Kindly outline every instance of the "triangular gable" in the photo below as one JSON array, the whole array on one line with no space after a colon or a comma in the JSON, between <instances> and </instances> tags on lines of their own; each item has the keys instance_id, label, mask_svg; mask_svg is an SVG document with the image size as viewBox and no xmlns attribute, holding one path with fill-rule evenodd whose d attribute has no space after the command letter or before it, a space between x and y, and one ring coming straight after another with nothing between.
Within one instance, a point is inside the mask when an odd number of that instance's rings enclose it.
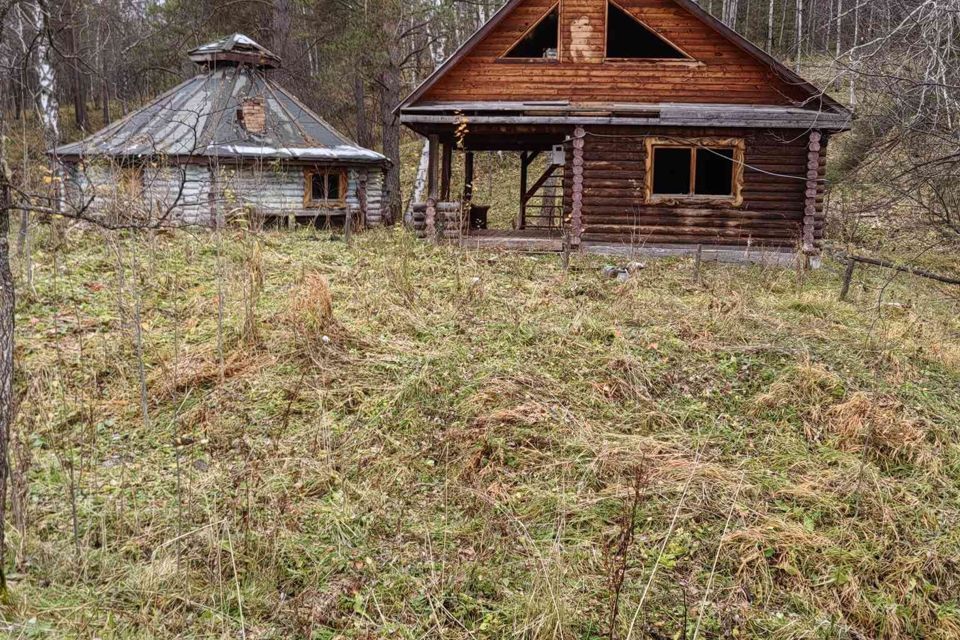
<instances>
[{"instance_id":1,"label":"triangular gable","mask_svg":"<svg viewBox=\"0 0 960 640\"><path fill-rule=\"evenodd\" d=\"M845 107L791 70L778 60L712 16L692 0L664 0L664 2L676 5L715 33L758 64L759 67L765 68L792 94L796 96L790 99L795 102L807 101L811 107L825 108L836 113L850 113ZM463 61L513 13L532 0L509 0L452 55L428 77L397 107L397 111L417 103L442 79ZM563 6L561 14L568 10Z\"/></svg>"}]
</instances>

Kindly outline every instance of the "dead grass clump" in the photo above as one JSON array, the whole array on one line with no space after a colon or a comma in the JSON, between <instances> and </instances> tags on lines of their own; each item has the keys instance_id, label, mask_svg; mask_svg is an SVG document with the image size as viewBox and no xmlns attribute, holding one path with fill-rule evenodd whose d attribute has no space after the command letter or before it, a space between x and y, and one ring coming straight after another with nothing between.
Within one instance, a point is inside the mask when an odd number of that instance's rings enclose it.
<instances>
[{"instance_id":1,"label":"dead grass clump","mask_svg":"<svg viewBox=\"0 0 960 640\"><path fill-rule=\"evenodd\" d=\"M800 413L809 413L842 394L843 386L841 379L822 365L806 359L779 376L767 389L764 393L755 396L751 404L751 412L755 415L771 410L777 411L793 407Z\"/></svg>"},{"instance_id":2,"label":"dead grass clump","mask_svg":"<svg viewBox=\"0 0 960 640\"><path fill-rule=\"evenodd\" d=\"M591 470L595 477L627 477L636 467L638 460L643 460L649 474L656 473L660 468L685 458L688 454L675 443L654 436L611 432L600 432L593 429L585 429L578 434L589 457Z\"/></svg>"},{"instance_id":3,"label":"dead grass clump","mask_svg":"<svg viewBox=\"0 0 960 640\"><path fill-rule=\"evenodd\" d=\"M528 402L515 407L496 410L487 415L475 417L470 425L472 429L487 429L500 426L524 426L531 427L549 421L552 415L548 407L539 402Z\"/></svg>"},{"instance_id":4,"label":"dead grass clump","mask_svg":"<svg viewBox=\"0 0 960 640\"><path fill-rule=\"evenodd\" d=\"M329 340L336 334L341 333L341 326L334 316L332 295L328 281L325 277L317 273L309 273L304 278L303 282L291 296L285 314L285 318L298 334L313 341L322 340L325 335Z\"/></svg>"},{"instance_id":5,"label":"dead grass clump","mask_svg":"<svg viewBox=\"0 0 960 640\"><path fill-rule=\"evenodd\" d=\"M485 380L482 386L470 399L470 403L480 408L489 406L496 403L503 405L511 401L522 402L526 399L539 397L541 395L538 391L549 387L551 381L545 378L524 374L519 374L506 377L495 376Z\"/></svg>"},{"instance_id":6,"label":"dead grass clump","mask_svg":"<svg viewBox=\"0 0 960 640\"><path fill-rule=\"evenodd\" d=\"M444 440L463 453L456 458L464 460L460 480L472 483L498 478L502 481L509 468L516 466L518 457L532 457L538 459L547 452L556 448L558 441L551 432L550 424L553 420L553 414L548 406L533 401L515 407L496 410L487 415L475 417L468 427L449 431Z\"/></svg>"},{"instance_id":7,"label":"dead grass clump","mask_svg":"<svg viewBox=\"0 0 960 640\"><path fill-rule=\"evenodd\" d=\"M352 602L362 587L360 580L355 577L341 575L333 578L323 589L308 588L293 597L286 608L292 611L293 624L306 637L312 637L314 630L318 627L340 629L346 625L350 615Z\"/></svg>"},{"instance_id":8,"label":"dead grass clump","mask_svg":"<svg viewBox=\"0 0 960 640\"><path fill-rule=\"evenodd\" d=\"M810 530L800 523L776 517L765 517L762 521L752 526L746 527L729 534L726 541L729 545L733 558L737 558L739 563L738 575L753 574L753 578L770 575L772 570L774 576L779 578L779 582L806 584L803 576L817 573L802 566L804 562L818 563L819 551L830 546L830 540Z\"/></svg>"},{"instance_id":9,"label":"dead grass clump","mask_svg":"<svg viewBox=\"0 0 960 640\"><path fill-rule=\"evenodd\" d=\"M877 459L923 464L932 462L935 458L926 443L927 427L922 420L906 417L903 405L893 398L858 392L845 401L831 407L824 412L823 426L827 432L833 435L838 446L845 451L862 452L865 446L868 454Z\"/></svg>"},{"instance_id":10,"label":"dead grass clump","mask_svg":"<svg viewBox=\"0 0 960 640\"><path fill-rule=\"evenodd\" d=\"M654 402L650 390L652 382L645 370L644 364L629 356L618 356L610 359L606 364L605 369L608 373L610 378L609 383L603 386L602 390L608 400L629 400L645 404Z\"/></svg>"},{"instance_id":11,"label":"dead grass clump","mask_svg":"<svg viewBox=\"0 0 960 640\"><path fill-rule=\"evenodd\" d=\"M214 349L209 349L197 352L182 352L176 362L167 362L148 383L153 401L158 402L170 399L186 391L212 388L221 382L241 376L250 371L258 370L267 365L264 354L257 355L253 352L243 351L235 351L225 356L222 366Z\"/></svg>"}]
</instances>

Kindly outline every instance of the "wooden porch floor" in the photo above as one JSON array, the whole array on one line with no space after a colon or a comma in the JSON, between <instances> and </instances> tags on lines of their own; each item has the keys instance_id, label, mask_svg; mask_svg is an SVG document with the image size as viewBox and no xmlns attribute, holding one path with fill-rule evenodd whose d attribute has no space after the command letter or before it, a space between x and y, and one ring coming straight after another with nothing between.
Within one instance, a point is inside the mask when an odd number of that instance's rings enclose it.
<instances>
[{"instance_id":1,"label":"wooden porch floor","mask_svg":"<svg viewBox=\"0 0 960 640\"><path fill-rule=\"evenodd\" d=\"M472 230L461 239L461 246L466 248L545 252L559 252L563 250L563 239L562 232L557 229L531 229L511 230L483 229L481 230Z\"/></svg>"}]
</instances>

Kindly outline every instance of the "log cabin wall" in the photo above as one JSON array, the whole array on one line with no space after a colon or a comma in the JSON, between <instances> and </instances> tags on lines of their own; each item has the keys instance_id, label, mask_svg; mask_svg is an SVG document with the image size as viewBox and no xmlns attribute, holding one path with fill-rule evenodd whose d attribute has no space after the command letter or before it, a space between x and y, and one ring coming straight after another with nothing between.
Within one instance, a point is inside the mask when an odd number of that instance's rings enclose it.
<instances>
[{"instance_id":1,"label":"log cabin wall","mask_svg":"<svg viewBox=\"0 0 960 640\"><path fill-rule=\"evenodd\" d=\"M316 165L285 165L256 162L212 164L193 162L160 167L144 164L123 168L106 160L84 164L65 162L65 197L72 208L86 207L89 214L109 215L139 207L143 214L163 212L169 224L213 226L220 216L249 206L266 217L296 216L301 218L352 213L357 222L369 227L381 226L385 199L384 169L365 165L336 167L348 177L344 202L330 209L304 208L305 180L304 168Z\"/></svg>"},{"instance_id":2,"label":"log cabin wall","mask_svg":"<svg viewBox=\"0 0 960 640\"><path fill-rule=\"evenodd\" d=\"M778 131L722 128L700 129L613 127L587 127L584 148L583 211L583 241L641 244L693 244L747 246L796 249L801 245L806 199L809 132L794 130ZM650 136L742 138L745 142L743 201L738 207L700 204L680 205L653 205L645 203L646 151L645 138ZM827 139L824 135L818 161L820 181L816 188L814 226L814 246L820 248L824 227L823 197ZM564 212L569 216L572 205L572 171L571 150L568 144L565 174Z\"/></svg>"},{"instance_id":3,"label":"log cabin wall","mask_svg":"<svg viewBox=\"0 0 960 640\"><path fill-rule=\"evenodd\" d=\"M522 3L442 77L421 97L421 101L520 101L569 100L574 103L622 102L653 103L657 102L797 105L810 98L808 92L781 79L766 65L748 54L671 0L618 0L618 5L689 55L692 60L605 60L605 43L607 0L560 0L559 60L502 59L503 54L556 4L558 0L529 0Z\"/></svg>"}]
</instances>

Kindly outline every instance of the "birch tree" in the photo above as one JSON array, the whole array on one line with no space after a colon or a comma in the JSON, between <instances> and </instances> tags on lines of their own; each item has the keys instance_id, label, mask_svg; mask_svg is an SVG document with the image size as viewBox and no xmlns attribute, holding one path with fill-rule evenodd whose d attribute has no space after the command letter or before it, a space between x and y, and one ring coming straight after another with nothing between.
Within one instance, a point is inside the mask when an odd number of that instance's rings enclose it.
<instances>
[{"instance_id":1,"label":"birch tree","mask_svg":"<svg viewBox=\"0 0 960 640\"><path fill-rule=\"evenodd\" d=\"M35 32L37 34L35 50L35 67L37 78L36 105L44 136L44 143L48 149L59 144L61 137L60 131L59 108L57 97L56 73L52 60L52 48L49 7L48 0L34 0L28 7L29 14L32 19Z\"/></svg>"}]
</instances>

